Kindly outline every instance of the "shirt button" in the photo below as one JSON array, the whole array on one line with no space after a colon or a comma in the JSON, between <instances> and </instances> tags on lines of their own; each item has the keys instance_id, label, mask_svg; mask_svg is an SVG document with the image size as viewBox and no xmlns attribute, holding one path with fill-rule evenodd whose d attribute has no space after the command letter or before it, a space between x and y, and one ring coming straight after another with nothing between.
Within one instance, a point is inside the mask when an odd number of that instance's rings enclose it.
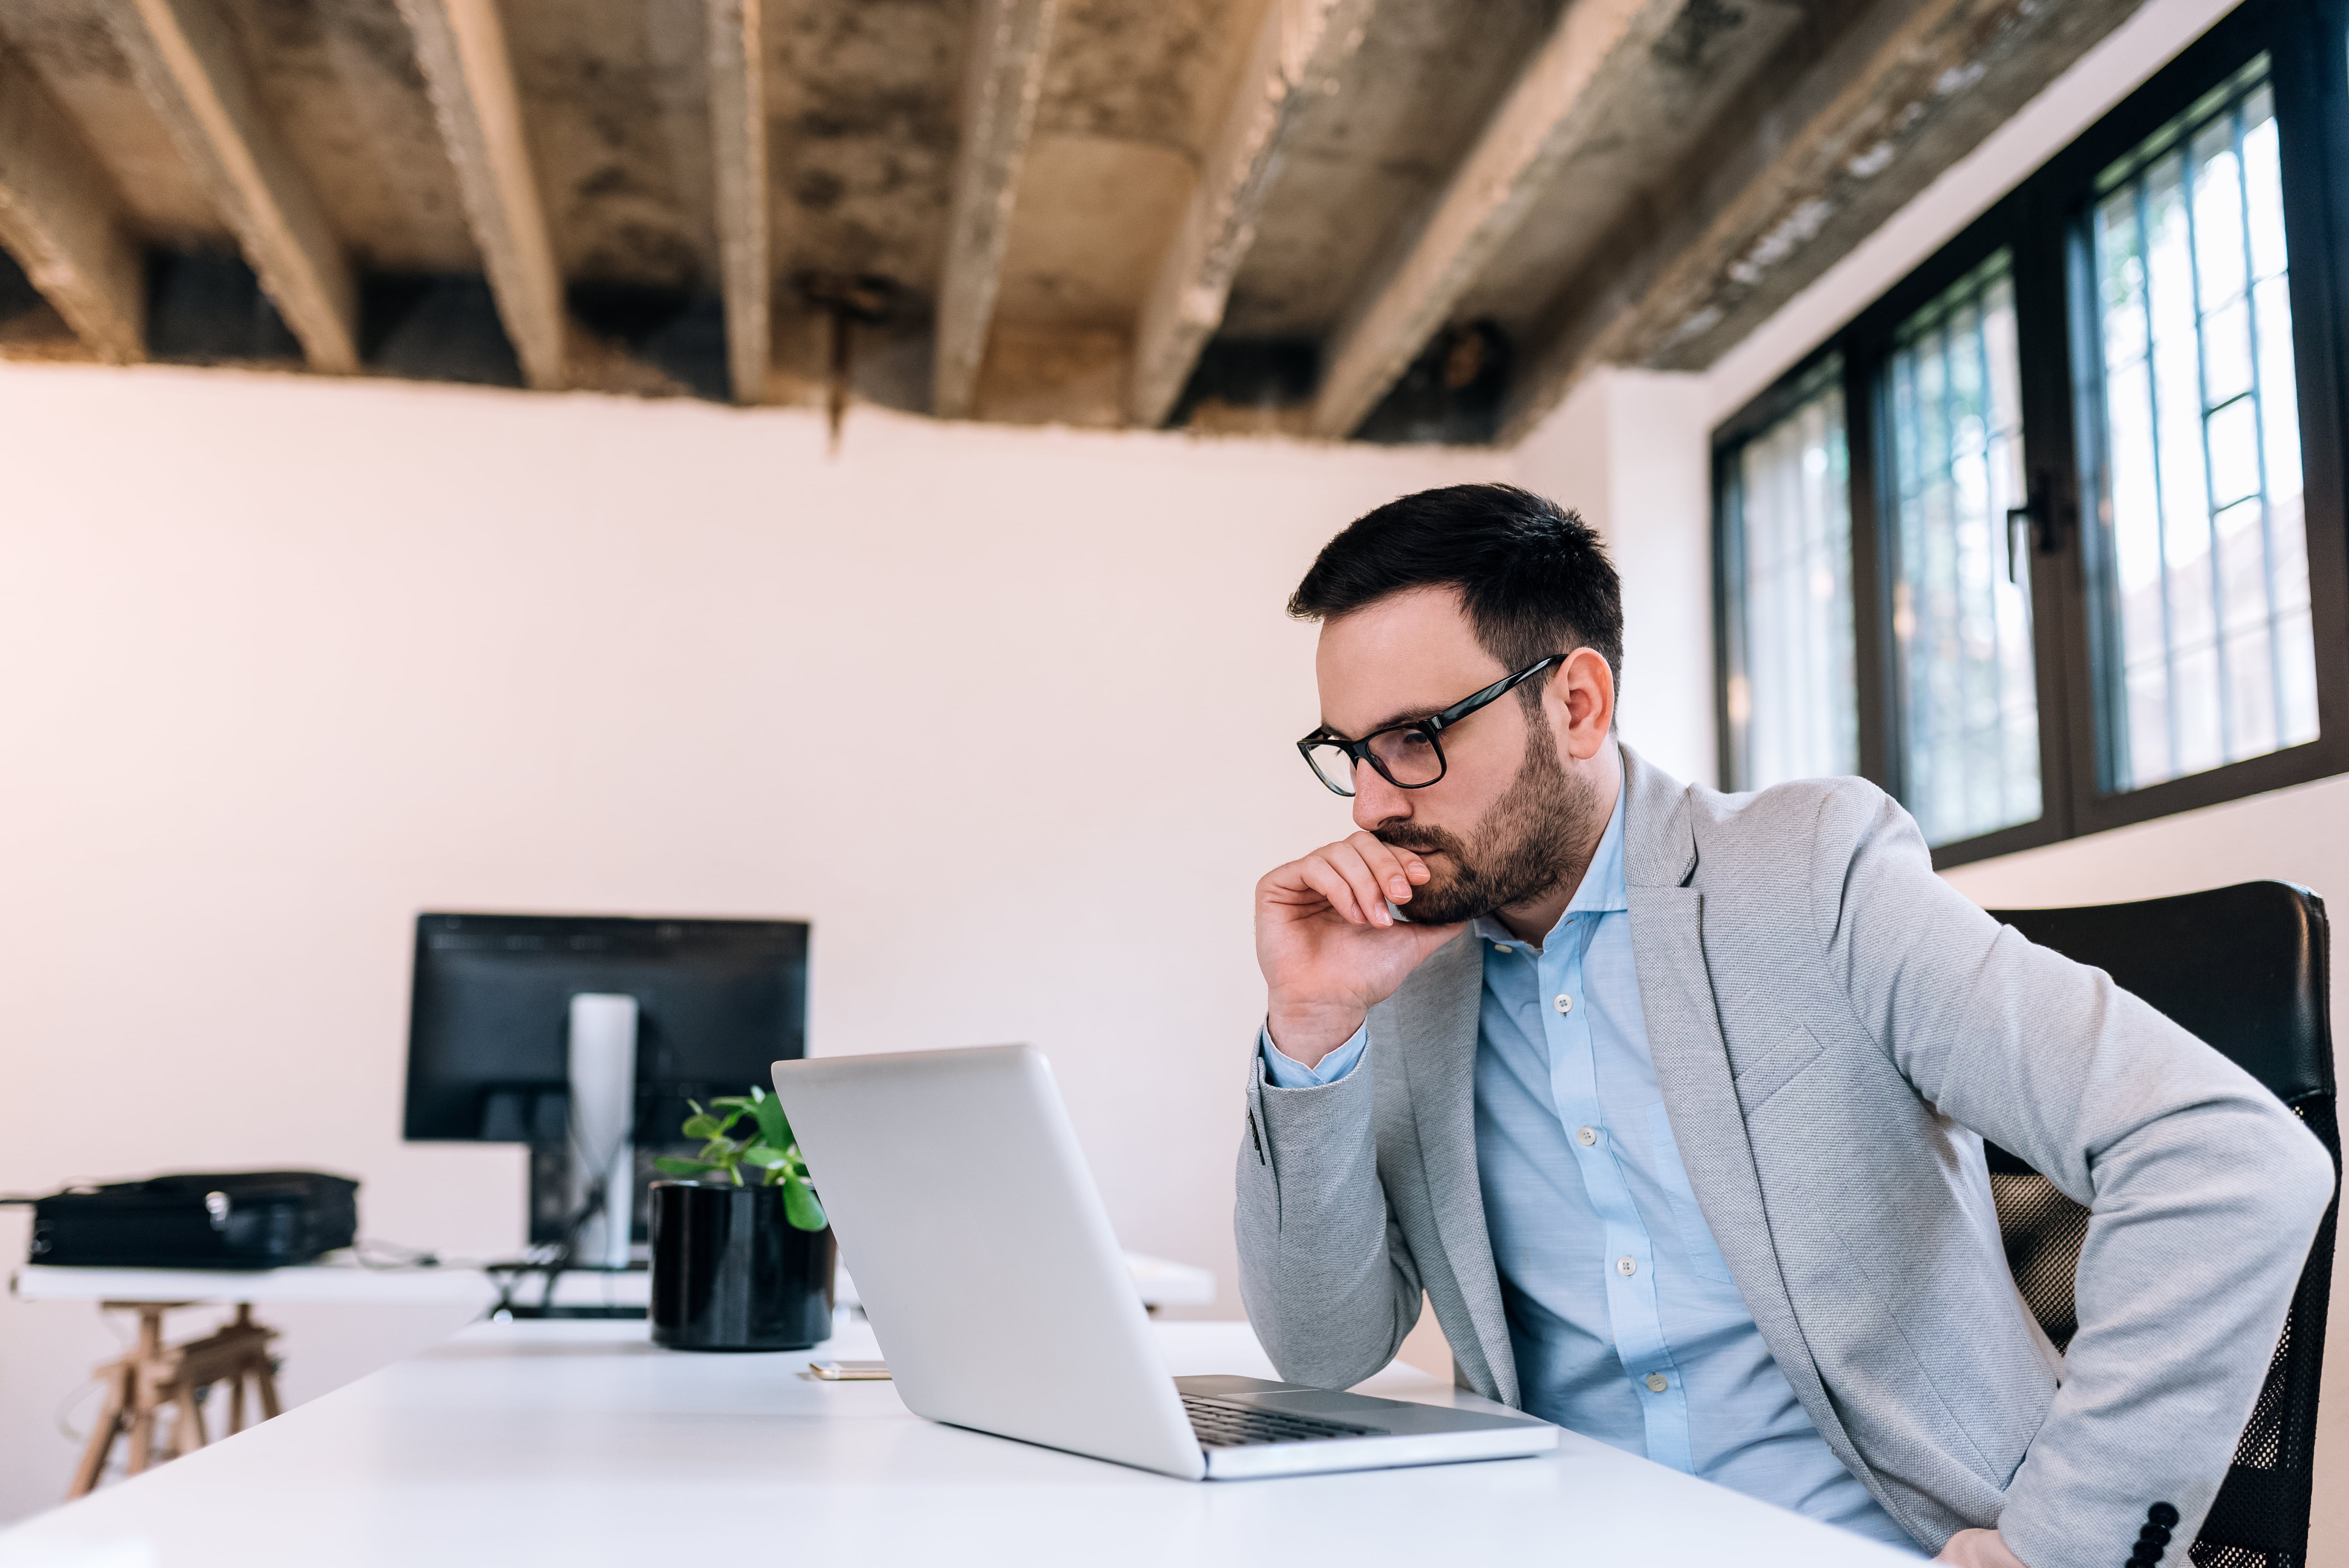
<instances>
[{"instance_id":1,"label":"shirt button","mask_svg":"<svg viewBox=\"0 0 2349 1568\"><path fill-rule=\"evenodd\" d=\"M1651 1392L1659 1393L1666 1391L1669 1386L1668 1380L1665 1376L1660 1373L1651 1373L1645 1379L1646 1386Z\"/></svg>"},{"instance_id":2,"label":"shirt button","mask_svg":"<svg viewBox=\"0 0 2349 1568\"><path fill-rule=\"evenodd\" d=\"M1514 949L1509 944L1496 944L1495 949L1498 954L1507 954L1513 953Z\"/></svg>"},{"instance_id":3,"label":"shirt button","mask_svg":"<svg viewBox=\"0 0 2349 1568\"><path fill-rule=\"evenodd\" d=\"M1595 1145L1597 1135L1594 1129L1585 1125L1578 1130L1576 1135L1578 1141L1585 1147Z\"/></svg>"},{"instance_id":4,"label":"shirt button","mask_svg":"<svg viewBox=\"0 0 2349 1568\"><path fill-rule=\"evenodd\" d=\"M1554 1000L1554 1005L1557 1012L1563 1015L1570 1012L1573 1005L1573 1000L1569 995L1560 994Z\"/></svg>"},{"instance_id":5,"label":"shirt button","mask_svg":"<svg viewBox=\"0 0 2349 1568\"><path fill-rule=\"evenodd\" d=\"M1627 1278L1636 1274L1638 1264L1633 1257L1626 1255L1618 1259L1615 1265L1619 1274Z\"/></svg>"}]
</instances>

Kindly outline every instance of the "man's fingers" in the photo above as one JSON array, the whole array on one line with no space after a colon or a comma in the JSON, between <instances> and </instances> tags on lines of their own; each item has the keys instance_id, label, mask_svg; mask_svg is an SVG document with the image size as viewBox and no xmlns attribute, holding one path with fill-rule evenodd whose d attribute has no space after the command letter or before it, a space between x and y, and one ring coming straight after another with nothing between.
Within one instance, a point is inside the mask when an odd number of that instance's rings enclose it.
<instances>
[{"instance_id":1,"label":"man's fingers","mask_svg":"<svg viewBox=\"0 0 2349 1568\"><path fill-rule=\"evenodd\" d=\"M1352 923L1361 924L1370 923L1348 880L1318 854L1297 863L1301 882L1324 898L1340 915Z\"/></svg>"},{"instance_id":2,"label":"man's fingers","mask_svg":"<svg viewBox=\"0 0 2349 1568\"><path fill-rule=\"evenodd\" d=\"M1368 832L1359 832L1274 871L1259 885L1260 896L1287 903L1310 903L1316 894L1350 923L1392 926L1396 923L1385 905L1408 903L1415 888L1430 881L1433 872L1416 853L1389 845Z\"/></svg>"},{"instance_id":3,"label":"man's fingers","mask_svg":"<svg viewBox=\"0 0 2349 1568\"><path fill-rule=\"evenodd\" d=\"M1393 847L1367 833L1357 833L1346 842L1362 857L1362 864L1370 867L1370 874L1379 882L1379 894L1401 904L1412 896L1412 879L1402 873L1402 859Z\"/></svg>"},{"instance_id":4,"label":"man's fingers","mask_svg":"<svg viewBox=\"0 0 2349 1568\"><path fill-rule=\"evenodd\" d=\"M1316 853L1346 879L1358 904L1376 925L1389 925L1393 923L1385 903L1387 893L1379 872L1354 844L1350 841L1328 846Z\"/></svg>"},{"instance_id":5,"label":"man's fingers","mask_svg":"<svg viewBox=\"0 0 2349 1568\"><path fill-rule=\"evenodd\" d=\"M1373 875L1383 897L1399 904L1410 899L1414 882L1409 869L1416 863L1421 871L1420 882L1426 881L1425 869L1410 851L1398 850L1367 832L1356 832L1345 841L1360 854Z\"/></svg>"}]
</instances>

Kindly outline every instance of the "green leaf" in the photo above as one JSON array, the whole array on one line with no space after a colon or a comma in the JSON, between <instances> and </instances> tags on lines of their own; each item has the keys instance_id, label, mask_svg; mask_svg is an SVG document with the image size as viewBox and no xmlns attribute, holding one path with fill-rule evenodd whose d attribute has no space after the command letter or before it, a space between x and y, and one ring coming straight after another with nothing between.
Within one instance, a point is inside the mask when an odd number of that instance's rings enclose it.
<instances>
[{"instance_id":1,"label":"green leaf","mask_svg":"<svg viewBox=\"0 0 2349 1568\"><path fill-rule=\"evenodd\" d=\"M753 1102L751 1109L758 1122L762 1141L770 1147L780 1150L790 1148L796 1140L778 1097L761 1094Z\"/></svg>"},{"instance_id":2,"label":"green leaf","mask_svg":"<svg viewBox=\"0 0 2349 1568\"><path fill-rule=\"evenodd\" d=\"M784 1205L787 1220L794 1228L808 1232L823 1230L828 1222L821 1204L812 1189L801 1179L792 1175L782 1182Z\"/></svg>"},{"instance_id":3,"label":"green leaf","mask_svg":"<svg viewBox=\"0 0 2349 1568\"><path fill-rule=\"evenodd\" d=\"M789 1151L770 1148L761 1143L746 1149L741 1157L744 1162L764 1169L772 1169L787 1166L791 1161L792 1157Z\"/></svg>"},{"instance_id":4,"label":"green leaf","mask_svg":"<svg viewBox=\"0 0 2349 1568\"><path fill-rule=\"evenodd\" d=\"M719 1136L722 1132L724 1124L716 1118L705 1113L688 1119L682 1126L682 1134L688 1138L710 1139Z\"/></svg>"},{"instance_id":5,"label":"green leaf","mask_svg":"<svg viewBox=\"0 0 2349 1568\"><path fill-rule=\"evenodd\" d=\"M671 1157L658 1157L654 1161L655 1167L666 1174L678 1177L692 1177L701 1175L718 1168L714 1164L702 1161Z\"/></svg>"}]
</instances>

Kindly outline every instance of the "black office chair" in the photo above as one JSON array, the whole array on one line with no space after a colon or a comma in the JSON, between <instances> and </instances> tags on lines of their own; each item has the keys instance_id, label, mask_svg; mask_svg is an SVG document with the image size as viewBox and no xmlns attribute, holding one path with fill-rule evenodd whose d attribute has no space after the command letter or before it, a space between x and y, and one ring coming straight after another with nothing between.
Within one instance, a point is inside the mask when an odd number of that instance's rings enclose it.
<instances>
[{"instance_id":1,"label":"black office chair","mask_svg":"<svg viewBox=\"0 0 2349 1568\"><path fill-rule=\"evenodd\" d=\"M2341 1165L2328 1011L2328 928L2321 899L2307 889L2279 882L2261 882L2141 903L2062 909L1990 912L2035 943L2099 969L2249 1071L2300 1115ZM2319 1378L2338 1205L2337 1194L2313 1246L2263 1387L2222 1487L2189 1552L2196 1568L2303 1568L2310 1516ZM2089 1215L2018 1158L1992 1146L1989 1150L1991 1179L2010 1264L2023 1297L2059 1349L2077 1330L2073 1280Z\"/></svg>"}]
</instances>

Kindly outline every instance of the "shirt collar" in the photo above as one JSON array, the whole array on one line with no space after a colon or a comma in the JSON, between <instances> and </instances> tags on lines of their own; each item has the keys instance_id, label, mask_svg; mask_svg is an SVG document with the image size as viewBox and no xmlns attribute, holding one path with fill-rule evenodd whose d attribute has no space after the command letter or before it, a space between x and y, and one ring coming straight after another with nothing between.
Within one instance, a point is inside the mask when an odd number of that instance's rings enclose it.
<instances>
[{"instance_id":1,"label":"shirt collar","mask_svg":"<svg viewBox=\"0 0 2349 1568\"><path fill-rule=\"evenodd\" d=\"M1542 946L1573 916L1629 911L1623 846L1627 789L1619 787L1618 797L1599 843L1569 903L1551 933L1544 937ZM1516 945L1523 941L1490 914L1477 917L1471 929L1480 941Z\"/></svg>"}]
</instances>

